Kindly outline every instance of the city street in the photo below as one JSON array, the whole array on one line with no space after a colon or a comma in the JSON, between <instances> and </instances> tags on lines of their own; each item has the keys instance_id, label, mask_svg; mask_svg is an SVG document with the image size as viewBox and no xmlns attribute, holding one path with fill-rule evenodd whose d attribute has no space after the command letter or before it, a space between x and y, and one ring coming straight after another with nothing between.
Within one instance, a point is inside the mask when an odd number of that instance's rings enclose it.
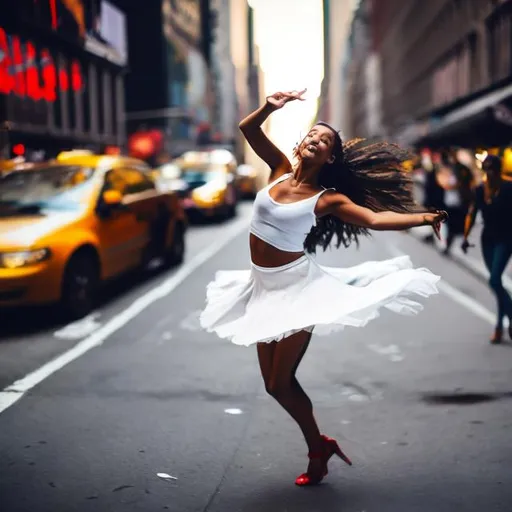
<instances>
[{"instance_id":1,"label":"city street","mask_svg":"<svg viewBox=\"0 0 512 512\"><path fill-rule=\"evenodd\" d=\"M495 303L483 279L408 233L376 233L359 247L319 254L319 262L333 266L350 266L365 260L380 260L408 253L416 266L425 266L441 276L440 293L426 302L424 311L414 318L386 313L363 329L348 328L340 334L314 338L297 376L312 399L322 431L338 440L355 465L351 468L332 458L327 478L318 488L296 488L293 479L307 468L307 450L297 426L266 393L259 373L255 348L238 347L200 330L198 317L205 300L205 287L218 269L246 269L249 259L247 236L251 204L243 204L236 219L222 224L192 226L187 234L187 256L181 267L168 271L152 270L147 276L111 286L96 312L83 321L63 327L47 312L4 313L0 321L8 327L0 337L0 511L5 512L144 511L207 512L400 512L509 511L512 498L512 382L512 342L492 347L487 341L493 330Z\"/></svg>"}]
</instances>

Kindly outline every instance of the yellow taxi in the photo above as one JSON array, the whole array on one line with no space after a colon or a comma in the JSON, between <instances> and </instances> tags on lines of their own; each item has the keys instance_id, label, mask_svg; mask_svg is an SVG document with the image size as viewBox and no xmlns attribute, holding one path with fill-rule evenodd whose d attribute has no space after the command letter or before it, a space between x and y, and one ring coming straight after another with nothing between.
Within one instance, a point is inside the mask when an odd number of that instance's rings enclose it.
<instances>
[{"instance_id":1,"label":"yellow taxi","mask_svg":"<svg viewBox=\"0 0 512 512\"><path fill-rule=\"evenodd\" d=\"M0 159L0 177L7 175L9 173L22 167L25 167L29 164L26 164L24 159L19 157L12 159Z\"/></svg>"},{"instance_id":2,"label":"yellow taxi","mask_svg":"<svg viewBox=\"0 0 512 512\"><path fill-rule=\"evenodd\" d=\"M161 185L177 192L188 215L200 214L207 217L230 218L235 216L238 202L238 192L236 186L236 160L234 165L229 152L222 150L200 152L188 152L172 162L162 165L157 171L156 179Z\"/></svg>"},{"instance_id":3,"label":"yellow taxi","mask_svg":"<svg viewBox=\"0 0 512 512\"><path fill-rule=\"evenodd\" d=\"M0 179L0 306L15 306L59 302L68 317L79 318L91 311L99 285L106 280L120 275L132 269L141 268L152 258L159 257L169 264L176 264L182 261L185 248L186 217L176 194L159 191L148 175L148 169L144 162L129 158L95 155L85 152L70 152L59 155L57 160L34 165L29 172L13 172Z\"/></svg>"},{"instance_id":4,"label":"yellow taxi","mask_svg":"<svg viewBox=\"0 0 512 512\"><path fill-rule=\"evenodd\" d=\"M237 174L236 182L240 197L245 198L250 198L254 199L258 191L258 185L257 181L258 177L258 173L254 167L248 164L242 164L238 166L236 174Z\"/></svg>"}]
</instances>

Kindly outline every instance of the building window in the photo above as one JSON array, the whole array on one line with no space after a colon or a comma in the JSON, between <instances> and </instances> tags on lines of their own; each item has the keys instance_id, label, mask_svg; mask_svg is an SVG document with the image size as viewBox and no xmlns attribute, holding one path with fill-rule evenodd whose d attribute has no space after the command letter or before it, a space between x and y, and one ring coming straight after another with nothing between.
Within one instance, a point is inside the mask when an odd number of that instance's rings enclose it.
<instances>
[{"instance_id":1,"label":"building window","mask_svg":"<svg viewBox=\"0 0 512 512\"><path fill-rule=\"evenodd\" d=\"M62 122L62 128L66 134L75 126L71 120L70 103L70 83L68 69L68 61L64 56L60 55L58 57L58 72L59 94Z\"/></svg>"},{"instance_id":2,"label":"building window","mask_svg":"<svg viewBox=\"0 0 512 512\"><path fill-rule=\"evenodd\" d=\"M103 74L103 70L97 68L95 77L97 94L96 97L96 102L98 110L98 134L105 134L105 112L104 110L106 107L104 99Z\"/></svg>"},{"instance_id":3,"label":"building window","mask_svg":"<svg viewBox=\"0 0 512 512\"><path fill-rule=\"evenodd\" d=\"M499 81L508 77L512 70L512 35L511 10L500 9L488 20L487 25L488 52L489 72L491 83Z\"/></svg>"},{"instance_id":4,"label":"building window","mask_svg":"<svg viewBox=\"0 0 512 512\"><path fill-rule=\"evenodd\" d=\"M82 67L80 62L74 59L71 64L70 75L71 89L73 92L72 97L74 117L75 117L75 122L73 126L76 132L80 134L84 133L84 113L85 111L83 101L84 81Z\"/></svg>"},{"instance_id":5,"label":"building window","mask_svg":"<svg viewBox=\"0 0 512 512\"><path fill-rule=\"evenodd\" d=\"M112 120L112 134L117 136L119 129L119 121L118 116L121 114L118 112L117 97L117 79L118 79L117 75L112 75L110 80L109 87Z\"/></svg>"},{"instance_id":6,"label":"building window","mask_svg":"<svg viewBox=\"0 0 512 512\"><path fill-rule=\"evenodd\" d=\"M83 111L83 131L86 133L90 133L92 130L92 123L90 106L91 96L91 90L92 84L89 79L90 75L90 66L88 64L82 67L82 72L84 77L84 86L81 91L80 100Z\"/></svg>"},{"instance_id":7,"label":"building window","mask_svg":"<svg viewBox=\"0 0 512 512\"><path fill-rule=\"evenodd\" d=\"M103 99L103 118L104 126L103 133L110 136L113 132L113 107L114 99L112 96L112 78L110 73L105 69L102 73L102 93L101 95Z\"/></svg>"}]
</instances>

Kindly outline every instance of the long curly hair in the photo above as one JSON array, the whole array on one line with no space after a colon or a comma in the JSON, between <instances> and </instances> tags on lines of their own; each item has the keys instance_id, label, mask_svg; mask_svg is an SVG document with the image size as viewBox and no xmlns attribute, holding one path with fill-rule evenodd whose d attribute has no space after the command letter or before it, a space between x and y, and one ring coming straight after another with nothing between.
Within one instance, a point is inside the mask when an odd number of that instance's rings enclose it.
<instances>
[{"instance_id":1,"label":"long curly hair","mask_svg":"<svg viewBox=\"0 0 512 512\"><path fill-rule=\"evenodd\" d=\"M357 138L343 142L338 132L327 123L319 122L314 125L323 125L332 130L336 136L333 150L334 162L324 164L319 173L318 184L325 188L332 188L345 195L356 204L366 207L376 212L391 211L402 213L424 212L429 211L415 202L413 195L413 182L410 174L403 167L403 161L410 159L410 154L395 144L384 142L367 143L365 139ZM354 241L358 246L360 236L370 236L369 229L347 223L332 215L327 215L319 218L305 239L304 248L307 253L315 253L318 245L325 251L336 236L335 245L338 249L342 243L346 248ZM300 159L298 145L293 154Z\"/></svg>"}]
</instances>

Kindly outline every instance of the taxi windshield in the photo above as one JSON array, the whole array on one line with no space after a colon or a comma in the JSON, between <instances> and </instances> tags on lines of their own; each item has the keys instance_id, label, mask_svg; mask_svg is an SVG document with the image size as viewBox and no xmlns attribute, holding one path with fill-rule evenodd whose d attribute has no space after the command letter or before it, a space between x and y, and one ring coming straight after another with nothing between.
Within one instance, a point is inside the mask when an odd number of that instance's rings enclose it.
<instances>
[{"instance_id":1,"label":"taxi windshield","mask_svg":"<svg viewBox=\"0 0 512 512\"><path fill-rule=\"evenodd\" d=\"M50 166L39 168L13 172L0 179L0 216L6 216L14 214L32 214L41 213L45 210L62 210L71 211L79 209L81 204L93 188L93 169L79 166Z\"/></svg>"},{"instance_id":2,"label":"taxi windshield","mask_svg":"<svg viewBox=\"0 0 512 512\"><path fill-rule=\"evenodd\" d=\"M219 180L226 180L226 173L218 167L199 167L195 168L191 167L181 168L181 170L179 178L190 184L191 183L200 183L204 184Z\"/></svg>"}]
</instances>

